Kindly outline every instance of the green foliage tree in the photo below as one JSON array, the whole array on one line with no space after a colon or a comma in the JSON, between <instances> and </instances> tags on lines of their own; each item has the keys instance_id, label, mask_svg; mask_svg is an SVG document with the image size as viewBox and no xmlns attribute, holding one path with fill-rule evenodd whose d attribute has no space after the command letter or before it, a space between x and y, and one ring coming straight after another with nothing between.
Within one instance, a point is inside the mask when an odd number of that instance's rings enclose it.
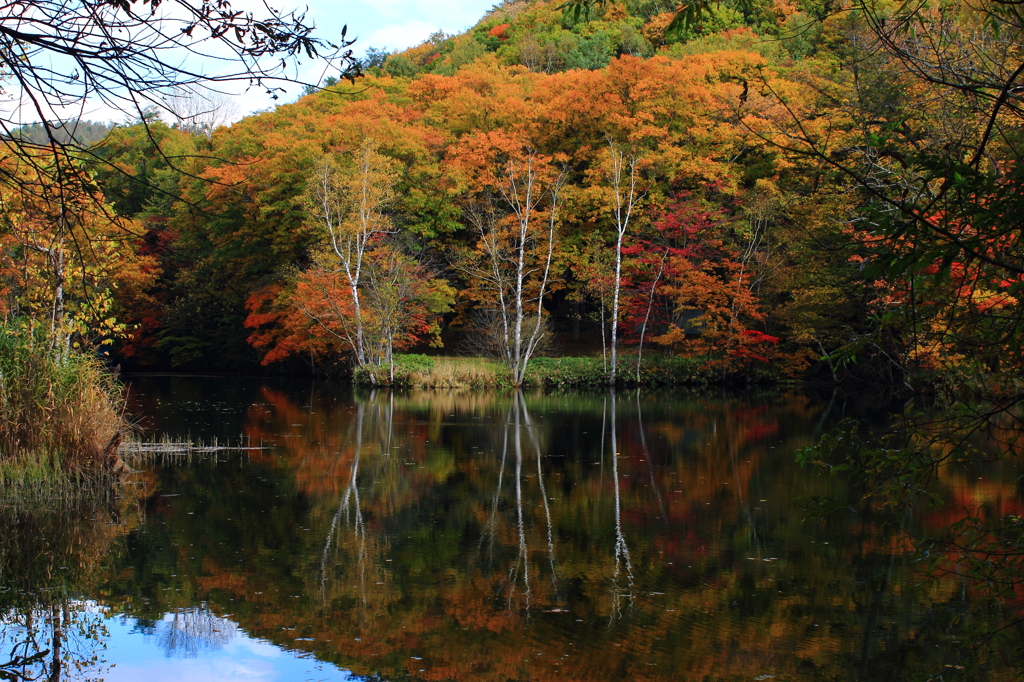
<instances>
[{"instance_id":1,"label":"green foliage tree","mask_svg":"<svg viewBox=\"0 0 1024 682\"><path fill-rule=\"evenodd\" d=\"M126 235L137 235L129 221L99 202L94 167L103 167L115 193L122 189L121 208L138 211L149 180L147 166L157 163L182 171L188 163L178 150L165 150L157 143L166 133L151 130L154 106L175 114L183 98L200 97L211 85L241 82L265 88L272 97L286 79L289 61L300 56L325 58L336 63L345 75L353 76L359 71L344 36L336 44L316 37L302 14L280 12L268 7L266 17L231 9L230 3L146 0L136 4L114 0L99 2L14 2L0 18L0 72L5 78L2 93L25 104L8 108L0 115L0 143L11 162L0 167L0 186L26 196L25 201L55 202L62 222L86 222L95 213L121 226ZM150 154L161 159L136 159L142 169L110 162L109 151L100 151L75 121L62 112L79 110L99 101L137 117L150 140ZM199 56L213 42L226 52L224 73L200 72L183 55ZM68 242L67 259L85 268L89 252L99 247L89 240ZM30 136L21 128L26 112L38 121ZM91 165L89 172L82 172L83 162ZM170 191L166 183L155 192Z\"/></svg>"}]
</instances>

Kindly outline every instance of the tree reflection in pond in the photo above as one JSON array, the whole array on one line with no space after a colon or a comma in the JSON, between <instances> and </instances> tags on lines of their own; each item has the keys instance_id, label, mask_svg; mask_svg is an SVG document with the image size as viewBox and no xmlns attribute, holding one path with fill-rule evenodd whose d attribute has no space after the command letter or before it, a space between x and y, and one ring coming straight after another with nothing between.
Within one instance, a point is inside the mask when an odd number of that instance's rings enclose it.
<instances>
[{"instance_id":1,"label":"tree reflection in pond","mask_svg":"<svg viewBox=\"0 0 1024 682\"><path fill-rule=\"evenodd\" d=\"M622 527L619 476L618 463L620 456L617 433L618 428L616 413L617 397L613 391L610 398L611 410L611 447L612 477L614 494L615 550L614 555L615 559L612 583L612 608L609 616L610 624L617 618L621 616L623 598L627 599L631 608L634 585L633 568L630 559L628 547ZM620 574L624 574L627 584L621 588L619 584Z\"/></svg>"},{"instance_id":2,"label":"tree reflection in pond","mask_svg":"<svg viewBox=\"0 0 1024 682\"><path fill-rule=\"evenodd\" d=\"M167 614L151 628L146 628L147 633L156 638L160 647L168 657L176 656L194 658L206 652L221 649L237 635L238 626L229 619L216 616L203 606L196 608L180 609Z\"/></svg>"},{"instance_id":3,"label":"tree reflection in pond","mask_svg":"<svg viewBox=\"0 0 1024 682\"><path fill-rule=\"evenodd\" d=\"M0 679L27 680L45 679L49 682L90 678L101 675L106 668L106 663L101 656L108 634L102 613L91 603L68 600L35 609L12 609L0 615L0 650L7 652L8 661L0 661Z\"/></svg>"},{"instance_id":4,"label":"tree reflection in pond","mask_svg":"<svg viewBox=\"0 0 1024 682\"><path fill-rule=\"evenodd\" d=\"M329 662L362 677L434 680L736 680L916 680L960 664L958 638L972 618L970 595L956 579L927 582L915 571L904 536L889 530L884 513L869 503L826 521L806 521L801 499L826 492L830 482L794 465L793 453L829 428L828 401L799 396L620 395L556 396L520 394L371 393L357 396L333 388L236 382L230 389L245 406L227 409L223 385L193 379L187 388L189 415L208 401L221 405L220 434L234 432L266 447L240 455L154 467L144 523L115 538L92 582L83 583L80 595L147 626L168 651L210 657L217 646L252 637ZM973 472L950 470L942 483L956 493L949 508L909 513L903 523L922 535L943 524L956 505L984 503L995 512L1020 504L1016 470L1004 463ZM168 433L184 432L169 386L184 380L153 379L136 383ZM1012 679L1017 672L994 659L970 675L980 681ZM834 412L855 412L856 405L835 397Z\"/></svg>"},{"instance_id":5,"label":"tree reflection in pond","mask_svg":"<svg viewBox=\"0 0 1024 682\"><path fill-rule=\"evenodd\" d=\"M68 493L40 498L31 495L19 501L6 496L0 508L0 643L0 679L45 679L52 682L100 675L107 668L102 656L107 634L102 608L88 594L93 590L102 562L109 554L118 537L134 529L138 520L133 486L126 489L96 489L77 494Z\"/></svg>"}]
</instances>

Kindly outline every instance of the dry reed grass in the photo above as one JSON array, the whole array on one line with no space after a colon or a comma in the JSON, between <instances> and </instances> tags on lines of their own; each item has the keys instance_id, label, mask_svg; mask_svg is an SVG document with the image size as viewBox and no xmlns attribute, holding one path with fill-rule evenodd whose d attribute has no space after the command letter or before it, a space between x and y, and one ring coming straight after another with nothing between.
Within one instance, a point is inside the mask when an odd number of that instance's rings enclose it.
<instances>
[{"instance_id":1,"label":"dry reed grass","mask_svg":"<svg viewBox=\"0 0 1024 682\"><path fill-rule=\"evenodd\" d=\"M511 393L507 391L480 391L469 389L458 389L443 391L428 388L414 390L393 394L395 406L403 410L424 415L425 419L431 423L437 423L449 415L461 412L471 414L483 414L502 408Z\"/></svg>"},{"instance_id":2,"label":"dry reed grass","mask_svg":"<svg viewBox=\"0 0 1024 682\"><path fill-rule=\"evenodd\" d=\"M103 471L103 450L114 435L129 428L122 414L119 385L98 359L83 352L70 351L65 358L54 352L48 340L42 335L2 325L0 329L0 485L6 487L22 485L44 485L65 480L70 483Z\"/></svg>"},{"instance_id":3,"label":"dry reed grass","mask_svg":"<svg viewBox=\"0 0 1024 682\"><path fill-rule=\"evenodd\" d=\"M408 386L415 388L446 388L450 389L499 387L511 385L511 378L507 369L496 361L478 358L436 358L430 368L416 368L408 374Z\"/></svg>"},{"instance_id":4,"label":"dry reed grass","mask_svg":"<svg viewBox=\"0 0 1024 682\"><path fill-rule=\"evenodd\" d=\"M381 379L381 372L359 367L354 374L354 383L362 388L392 387L396 388L467 389L511 387L511 375L508 369L495 360L471 357L433 357L412 354L396 356L394 379Z\"/></svg>"},{"instance_id":5,"label":"dry reed grass","mask_svg":"<svg viewBox=\"0 0 1024 682\"><path fill-rule=\"evenodd\" d=\"M172 440L165 435L160 440L154 441L129 440L124 442L121 449L121 456L129 466L143 466L155 463L190 464L195 461L204 460L223 454L232 454L236 453L251 454L255 451L266 450L271 448L252 445L248 438L240 438L237 444L221 443L216 437L209 442L186 440Z\"/></svg>"}]
</instances>

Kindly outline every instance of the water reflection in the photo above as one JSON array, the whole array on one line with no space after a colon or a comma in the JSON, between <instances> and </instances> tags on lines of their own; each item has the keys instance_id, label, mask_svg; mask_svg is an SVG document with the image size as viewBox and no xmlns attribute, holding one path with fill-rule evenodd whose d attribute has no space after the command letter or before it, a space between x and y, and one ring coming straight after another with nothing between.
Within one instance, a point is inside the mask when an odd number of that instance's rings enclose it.
<instances>
[{"instance_id":1,"label":"water reflection","mask_svg":"<svg viewBox=\"0 0 1024 682\"><path fill-rule=\"evenodd\" d=\"M238 633L238 626L229 619L217 616L204 606L194 608L180 609L166 615L153 626L140 628L156 639L159 646L168 657L179 657L194 658L202 654L223 649Z\"/></svg>"},{"instance_id":2,"label":"water reflection","mask_svg":"<svg viewBox=\"0 0 1024 682\"><path fill-rule=\"evenodd\" d=\"M360 464L365 458L362 486L371 492L376 488L387 494L388 482L394 479L397 459L391 455L393 402L374 393L368 400L359 402L355 408L356 415L341 446L342 453L351 450L350 475L330 524L320 561L320 610L326 614L332 604L348 599L357 604L360 620L365 623L379 616L393 599L388 588L388 572L384 569L387 541L377 533L369 533L360 492Z\"/></svg>"},{"instance_id":3,"label":"water reflection","mask_svg":"<svg viewBox=\"0 0 1024 682\"><path fill-rule=\"evenodd\" d=\"M632 591L634 587L633 569L630 561L629 552L622 526L618 463L620 456L617 437L618 427L616 412L617 397L613 391L610 398L611 407L611 459L613 471L612 475L614 494L615 520L615 565L612 584L612 601L613 607L609 616L610 624L621 615L622 603L623 598L628 599L628 606L632 606ZM628 584L624 589L619 586L620 573L624 573ZM641 435L643 435L642 421L638 410L638 420ZM643 454L647 455L645 446Z\"/></svg>"},{"instance_id":4,"label":"water reflection","mask_svg":"<svg viewBox=\"0 0 1024 682\"><path fill-rule=\"evenodd\" d=\"M0 614L0 651L7 653L7 660L0 660L0 679L21 680L45 679L50 682L88 678L95 679L105 671L105 661L101 658L107 632L103 619L92 604L67 600L27 609L10 609Z\"/></svg>"},{"instance_id":5,"label":"water reflection","mask_svg":"<svg viewBox=\"0 0 1024 682\"><path fill-rule=\"evenodd\" d=\"M101 489L49 498L31 497L20 501L5 497L0 509L0 607L0 679L24 680L45 679L51 682L102 675L106 667L102 654L107 633L104 620L95 602L81 596L93 587L102 561L110 552L118 537L137 527L138 518L135 493L140 488L137 484L133 490Z\"/></svg>"},{"instance_id":6,"label":"water reflection","mask_svg":"<svg viewBox=\"0 0 1024 682\"><path fill-rule=\"evenodd\" d=\"M824 522L806 520L799 498L825 492L830 483L794 465L792 454L832 423L827 411L851 413L858 406L830 396L645 396L634 393L574 397L521 394L350 393L334 388L265 383L235 386L245 405L229 405L222 388L194 380L179 411L164 380L136 381L139 404L157 405L162 429L182 434L207 397L231 423L210 425L216 436L234 429L262 450L152 468L145 513L107 539L68 594L101 605L109 618L124 619L139 636L176 660L219 661L252 645L331 664L317 675L436 680L675 679L910 680L960 662L954 651L975 606L959 581L924 582L907 556L904 536L891 532L883 512L869 504ZM1016 472L1006 464L971 472L950 470L945 480L955 505L984 503L994 512L1019 508ZM951 506L910 514L903 522L918 533L942 526L956 510ZM1010 668L972 670L976 680L1005 679ZM126 648L117 644L106 657L123 662Z\"/></svg>"}]
</instances>

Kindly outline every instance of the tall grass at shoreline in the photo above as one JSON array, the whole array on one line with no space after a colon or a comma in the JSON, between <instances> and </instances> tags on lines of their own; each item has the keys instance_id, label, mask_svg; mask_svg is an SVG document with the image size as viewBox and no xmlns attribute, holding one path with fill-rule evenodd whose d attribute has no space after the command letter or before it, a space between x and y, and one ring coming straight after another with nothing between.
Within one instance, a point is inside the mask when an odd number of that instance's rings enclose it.
<instances>
[{"instance_id":1,"label":"tall grass at shoreline","mask_svg":"<svg viewBox=\"0 0 1024 682\"><path fill-rule=\"evenodd\" d=\"M400 355L395 358L394 380L391 381L388 368L375 369L366 367L358 368L353 374L353 384L365 387L384 386L410 388L493 388L508 387L512 385L511 372L499 362L484 358L438 357L419 355Z\"/></svg>"},{"instance_id":2,"label":"tall grass at shoreline","mask_svg":"<svg viewBox=\"0 0 1024 682\"><path fill-rule=\"evenodd\" d=\"M0 327L0 483L5 489L43 487L63 483L78 484L104 471L104 449L116 433L125 431L127 427L118 404L119 388L115 379L97 358L83 352L71 350L62 357L55 352L45 334L31 332L8 324Z\"/></svg>"},{"instance_id":3,"label":"tall grass at shoreline","mask_svg":"<svg viewBox=\"0 0 1024 682\"><path fill-rule=\"evenodd\" d=\"M497 360L468 357L460 358L417 355L396 355L394 381L390 381L388 369L374 371L364 368L357 369L352 380L358 387L424 388L507 388L512 386L511 373ZM617 384L620 388L684 387L705 387L713 385L739 385L770 384L778 381L778 375L770 368L755 367L723 373L720 368L714 368L699 358L646 356L638 372L633 358L626 356L620 366ZM536 358L531 360L524 386L548 389L607 390L610 373L600 357L566 357L562 358Z\"/></svg>"}]
</instances>

